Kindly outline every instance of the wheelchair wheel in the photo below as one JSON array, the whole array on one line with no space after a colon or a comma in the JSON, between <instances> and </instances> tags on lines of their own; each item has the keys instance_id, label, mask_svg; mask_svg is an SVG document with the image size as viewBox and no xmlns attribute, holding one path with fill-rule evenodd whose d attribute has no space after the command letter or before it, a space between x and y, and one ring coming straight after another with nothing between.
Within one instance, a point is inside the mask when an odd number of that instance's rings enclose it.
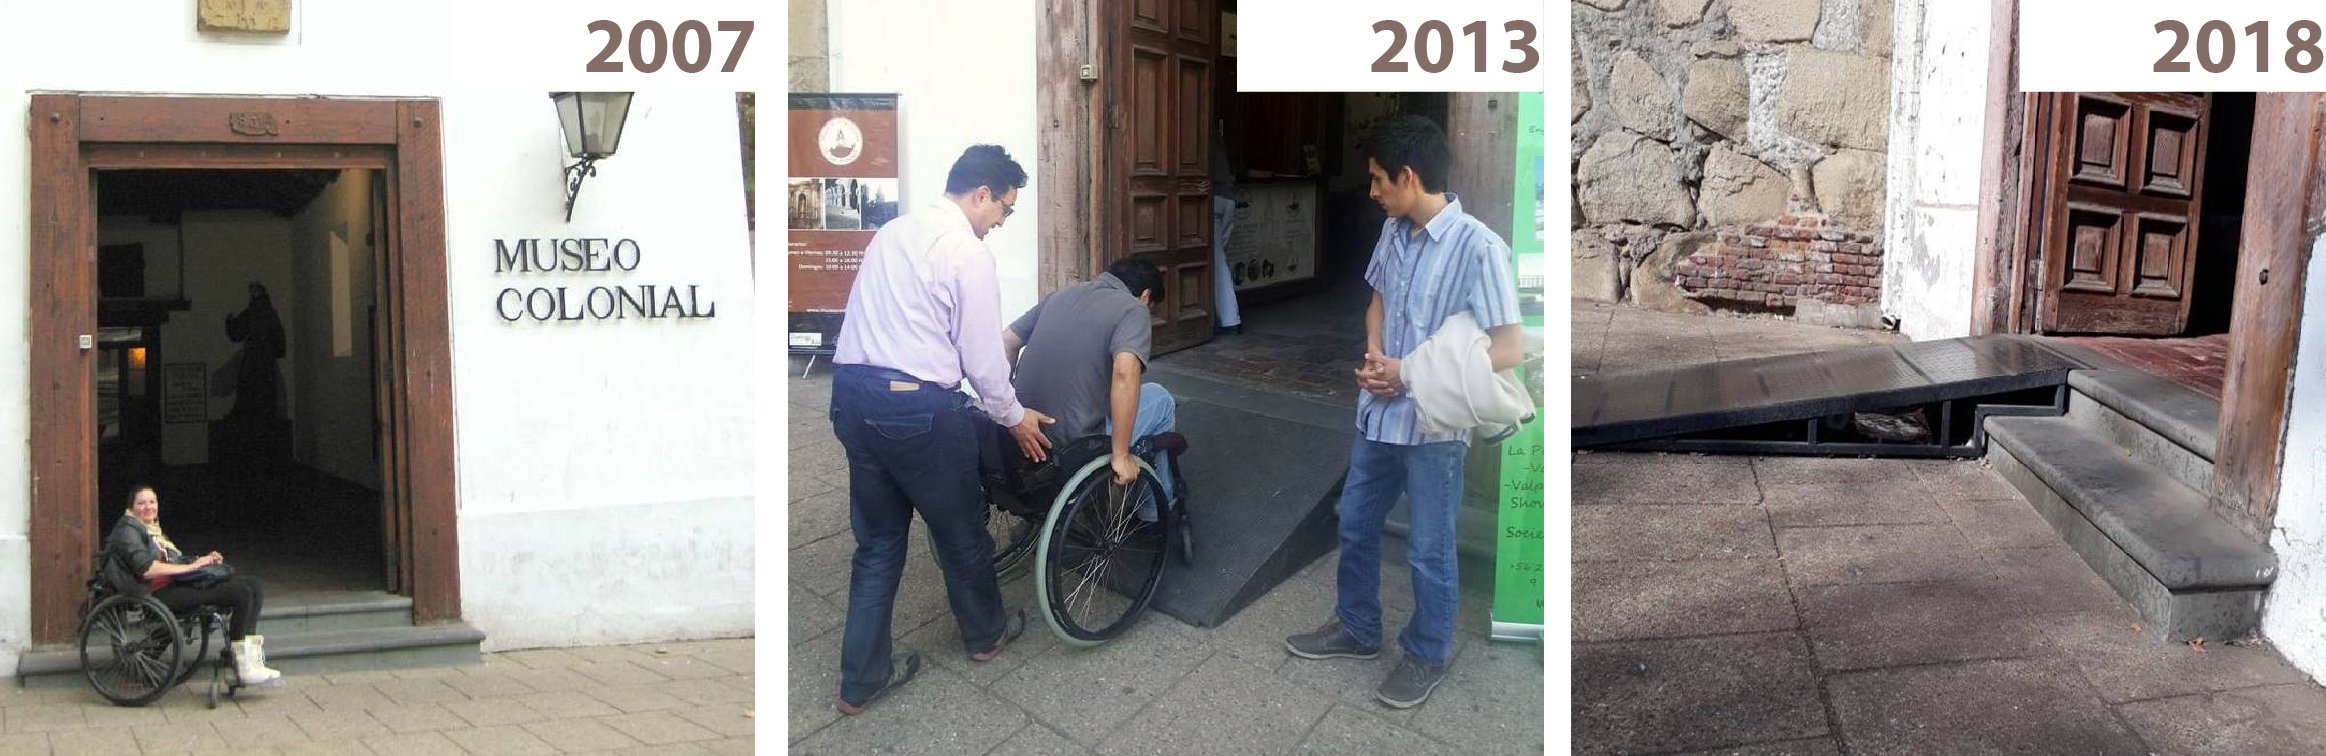
<instances>
[{"instance_id":1,"label":"wheelchair wheel","mask_svg":"<svg viewBox=\"0 0 2326 756\"><path fill-rule=\"evenodd\" d=\"M1068 480L1055 501L1041 531L1035 565L1036 595L1042 614L1057 636L1070 645L1095 646L1120 635L1136 622L1152 600L1162 578L1171 537L1174 508L1164 505L1158 477L1142 459L1140 477L1127 487L1115 487L1106 457L1090 462ZM1142 503L1152 506L1160 521L1148 523L1136 516Z\"/></svg>"},{"instance_id":2,"label":"wheelchair wheel","mask_svg":"<svg viewBox=\"0 0 2326 756\"><path fill-rule=\"evenodd\" d=\"M997 576L1006 577L1024 565L1035 549L1035 537L1039 522L999 510L987 496L981 514L986 528L993 541L994 551L992 563ZM924 527L923 534L929 548L929 554L932 561L939 558L933 533Z\"/></svg>"},{"instance_id":3,"label":"wheelchair wheel","mask_svg":"<svg viewBox=\"0 0 2326 756\"><path fill-rule=\"evenodd\" d=\"M79 639L79 655L84 674L98 694L117 706L142 706L160 697L179 681L186 667L184 640L175 619L163 604L149 597L114 596L97 604L83 619Z\"/></svg>"}]
</instances>

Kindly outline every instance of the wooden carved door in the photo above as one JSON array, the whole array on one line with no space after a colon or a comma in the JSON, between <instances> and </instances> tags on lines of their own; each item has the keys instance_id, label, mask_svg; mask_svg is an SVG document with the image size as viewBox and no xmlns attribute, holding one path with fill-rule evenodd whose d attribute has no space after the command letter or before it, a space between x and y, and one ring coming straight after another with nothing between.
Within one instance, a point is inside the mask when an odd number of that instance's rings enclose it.
<instances>
[{"instance_id":1,"label":"wooden carved door","mask_svg":"<svg viewBox=\"0 0 2326 756\"><path fill-rule=\"evenodd\" d=\"M2189 317L2205 156L2207 95L2175 93L2063 93L2054 95L2049 158L2044 165L2054 188L2039 207L2045 219L2042 249L2044 272L2039 322L2044 332L2174 336L2185 331Z\"/></svg>"},{"instance_id":2,"label":"wooden carved door","mask_svg":"<svg viewBox=\"0 0 2326 756\"><path fill-rule=\"evenodd\" d=\"M1109 261L1129 254L1149 260L1164 271L1164 290L1153 306L1156 322L1153 352L1159 354L1202 344L1210 339L1214 329L1212 243L1210 159L1214 66L1219 42L1217 0L1133 0L1097 6L1107 25L1106 136L1100 143L1103 178L1099 208L1105 213L1102 258Z\"/></svg>"}]
</instances>

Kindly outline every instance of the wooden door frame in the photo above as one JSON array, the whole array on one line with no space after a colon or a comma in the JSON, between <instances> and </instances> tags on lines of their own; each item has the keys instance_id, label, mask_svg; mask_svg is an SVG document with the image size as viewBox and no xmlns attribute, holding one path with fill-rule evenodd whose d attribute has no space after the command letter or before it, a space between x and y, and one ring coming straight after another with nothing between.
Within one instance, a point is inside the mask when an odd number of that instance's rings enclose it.
<instances>
[{"instance_id":1,"label":"wooden door frame","mask_svg":"<svg viewBox=\"0 0 2326 756\"><path fill-rule=\"evenodd\" d=\"M2213 494L2225 500L2224 510L2245 513L2243 528L2263 534L2273 525L2282 464L2282 445L2292 380L2293 338L2301 317L2310 245L2301 232L2305 225L2326 222L2326 195L2316 191L2326 172L2320 160L2322 101L2315 93L2256 93L2252 156L2259 157L2265 144L2306 158L2299 161L2250 160L2237 277L2240 289L2233 306L2226 379L2217 429ZM2050 149L2043 126L2056 116L2046 95L2020 92L2018 77L2018 0L1992 0L1993 20L1971 322L1972 335L2034 332L2036 323L2027 288L2041 283L2032 243L2046 232L2037 201L2056 188L2045 185L2037 162ZM2263 284L2262 270L2277 271Z\"/></svg>"},{"instance_id":2,"label":"wooden door frame","mask_svg":"<svg viewBox=\"0 0 2326 756\"><path fill-rule=\"evenodd\" d=\"M394 347L383 356L395 406L384 408L397 432L390 451L403 473L384 485L395 492L386 505L403 514L399 544L405 588L417 623L458 620L460 612L455 471L440 107L434 99L341 99L38 94L30 102L29 320L31 617L34 643L67 642L77 630L76 610L99 538L92 505L97 498L92 354L77 347L79 335L96 333L95 252L97 217L92 172L99 169L256 169L379 168L387 175L390 238L382 245L392 281L388 323Z\"/></svg>"},{"instance_id":3,"label":"wooden door frame","mask_svg":"<svg viewBox=\"0 0 2326 756\"><path fill-rule=\"evenodd\" d=\"M1090 278L1103 269L1108 261L1105 250L1115 243L1108 235L1109 205L1103 190L1111 150L1104 150L1113 62L1106 60L1100 30L1112 22L1119 3L1088 0L1043 0L1035 76L1040 133L1035 170L1041 186L1037 284L1040 297ZM1081 67L1091 65L1096 79L1083 81Z\"/></svg>"}]
</instances>

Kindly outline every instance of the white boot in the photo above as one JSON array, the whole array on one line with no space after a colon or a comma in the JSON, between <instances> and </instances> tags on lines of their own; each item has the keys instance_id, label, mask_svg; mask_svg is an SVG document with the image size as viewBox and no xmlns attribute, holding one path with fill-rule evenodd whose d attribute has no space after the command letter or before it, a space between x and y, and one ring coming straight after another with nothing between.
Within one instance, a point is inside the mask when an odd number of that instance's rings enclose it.
<instances>
[{"instance_id":1,"label":"white boot","mask_svg":"<svg viewBox=\"0 0 2326 756\"><path fill-rule=\"evenodd\" d=\"M279 682L283 676L280 672L266 665L267 659L264 644L264 636L253 634L246 637L256 654L256 662L260 669L275 680Z\"/></svg>"},{"instance_id":2,"label":"white boot","mask_svg":"<svg viewBox=\"0 0 2326 756\"><path fill-rule=\"evenodd\" d=\"M244 640L231 643L235 664L235 670L237 677L245 687L271 687L280 683L280 673L265 666L262 648L258 636L249 636Z\"/></svg>"}]
</instances>

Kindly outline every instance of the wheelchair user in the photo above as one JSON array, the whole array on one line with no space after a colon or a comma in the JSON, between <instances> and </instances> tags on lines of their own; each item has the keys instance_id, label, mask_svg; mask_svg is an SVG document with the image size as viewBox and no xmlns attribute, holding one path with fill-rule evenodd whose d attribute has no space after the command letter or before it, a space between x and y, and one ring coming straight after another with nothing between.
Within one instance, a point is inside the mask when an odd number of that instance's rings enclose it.
<instances>
[{"instance_id":1,"label":"wheelchair user","mask_svg":"<svg viewBox=\"0 0 2326 756\"><path fill-rule=\"evenodd\" d=\"M109 568L121 568L145 583L146 592L180 617L201 606L218 606L232 610L226 633L238 679L246 686L274 687L280 685L281 673L266 666L262 636L254 634L262 610L263 592L259 582L247 575L225 574L225 557L216 551L190 558L165 535L159 522L158 495L153 487L137 487L129 506L105 541Z\"/></svg>"},{"instance_id":2,"label":"wheelchair user","mask_svg":"<svg viewBox=\"0 0 2326 756\"><path fill-rule=\"evenodd\" d=\"M1139 467L1130 450L1134 440L1172 431L1175 425L1175 400L1161 385L1141 381L1151 346L1150 304L1162 292L1163 276L1158 267L1137 258L1115 260L1098 278L1053 292L1005 329L1002 346L1014 370L1014 383L1022 403L1048 410L1057 421L1044 429L1055 449L1102 433L1108 437L1106 453L1117 485L1126 485L1137 478ZM1157 454L1152 461L1170 507L1179 504L1168 454ZM1151 503L1143 503L1137 517L1150 523L1159 518Z\"/></svg>"}]
</instances>

